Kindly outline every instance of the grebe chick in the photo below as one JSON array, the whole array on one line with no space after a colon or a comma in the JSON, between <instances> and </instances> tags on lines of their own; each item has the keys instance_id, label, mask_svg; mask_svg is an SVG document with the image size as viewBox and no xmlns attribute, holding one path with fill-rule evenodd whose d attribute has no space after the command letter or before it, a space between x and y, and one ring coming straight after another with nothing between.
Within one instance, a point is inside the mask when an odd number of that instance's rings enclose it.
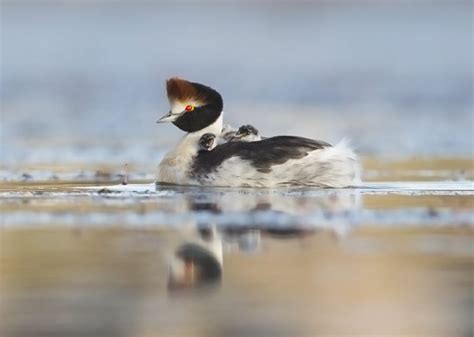
<instances>
[{"instance_id":1,"label":"grebe chick","mask_svg":"<svg viewBox=\"0 0 474 337\"><path fill-rule=\"evenodd\" d=\"M259 133L259 132L254 126L250 125L244 125L239 128L230 141L243 141L248 142L259 141L262 139Z\"/></svg>"},{"instance_id":2,"label":"grebe chick","mask_svg":"<svg viewBox=\"0 0 474 337\"><path fill-rule=\"evenodd\" d=\"M204 136L203 134L199 140L200 151L210 151L214 149L217 145L217 136L211 133L205 133Z\"/></svg>"}]
</instances>

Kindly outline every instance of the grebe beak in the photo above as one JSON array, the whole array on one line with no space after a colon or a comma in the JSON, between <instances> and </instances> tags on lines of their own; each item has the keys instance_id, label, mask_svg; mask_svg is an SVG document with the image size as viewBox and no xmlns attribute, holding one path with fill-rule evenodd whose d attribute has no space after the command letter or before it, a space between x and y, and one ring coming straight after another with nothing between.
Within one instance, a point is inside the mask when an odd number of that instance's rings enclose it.
<instances>
[{"instance_id":1,"label":"grebe beak","mask_svg":"<svg viewBox=\"0 0 474 337\"><path fill-rule=\"evenodd\" d=\"M176 120L180 115L181 114L173 114L172 111L169 111L169 112L158 120L157 123L161 123L172 122Z\"/></svg>"}]
</instances>

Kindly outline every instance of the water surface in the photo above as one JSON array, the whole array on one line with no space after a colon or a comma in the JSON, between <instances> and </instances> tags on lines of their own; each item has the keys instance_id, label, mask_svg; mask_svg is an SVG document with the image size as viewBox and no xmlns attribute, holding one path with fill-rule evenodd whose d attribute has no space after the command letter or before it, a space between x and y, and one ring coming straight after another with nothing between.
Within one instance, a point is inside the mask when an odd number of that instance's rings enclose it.
<instances>
[{"instance_id":1,"label":"water surface","mask_svg":"<svg viewBox=\"0 0 474 337\"><path fill-rule=\"evenodd\" d=\"M158 186L154 184L102 185L43 183L25 183L4 185L0 192L2 217L1 232L1 292L2 336L218 336L313 336L317 334L370 334L463 336L471 333L472 293L472 264L474 187L472 182L368 182L360 189L240 189ZM182 260L178 257L187 249L189 254Z\"/></svg>"}]
</instances>

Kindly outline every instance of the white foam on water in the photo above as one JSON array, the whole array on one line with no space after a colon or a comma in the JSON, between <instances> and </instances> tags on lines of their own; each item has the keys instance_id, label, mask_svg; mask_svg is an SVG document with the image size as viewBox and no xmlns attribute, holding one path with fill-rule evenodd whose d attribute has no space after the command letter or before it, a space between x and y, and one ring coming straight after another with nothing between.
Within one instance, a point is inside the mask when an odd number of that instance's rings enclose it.
<instances>
[{"instance_id":1,"label":"white foam on water","mask_svg":"<svg viewBox=\"0 0 474 337\"><path fill-rule=\"evenodd\" d=\"M274 189L230 188L211 188L192 186L158 186L153 183L88 187L90 186L75 187L65 191L8 191L0 192L0 202L19 205L26 202L26 206L10 211L5 206L0 225L4 228L32 228L48 226L80 226L97 228L108 227L147 228L171 228L191 223L197 224L210 223L223 227L230 226L266 228L293 227L314 229L321 228L329 228L339 233L346 232L359 225L392 226L474 226L474 212L472 208L457 209L446 207L435 208L403 206L399 208L379 209L364 208L361 199L365 194L387 195L392 194L407 195L415 197L420 195L449 196L474 196L473 182L387 182L369 183L359 188L347 189L319 189L297 188ZM74 206L86 201L91 202L97 207L91 212L84 212ZM150 207L141 212L127 206L148 202L151 206L166 205L166 207ZM66 211L42 210L44 204L65 206ZM27 205L37 205L38 212L29 210ZM104 210L97 211L102 205Z\"/></svg>"},{"instance_id":2,"label":"white foam on water","mask_svg":"<svg viewBox=\"0 0 474 337\"><path fill-rule=\"evenodd\" d=\"M88 190L95 191L100 190L118 193L122 192L143 193L157 193L164 190L169 191L173 190L182 192L184 191L193 192L197 191L206 192L220 192L224 191L228 192L245 191L248 193L261 193L302 194L307 195L328 193L328 191L355 191L368 194L379 193L384 193L409 194L414 195L418 194L423 195L429 194L436 195L474 195L474 181L423 181L421 182L377 182L363 183L361 187L342 189L312 189L295 187L291 188L271 188L267 189L255 188L216 188L196 186L181 186L148 184L137 184L85 187L79 188L82 190Z\"/></svg>"},{"instance_id":3,"label":"white foam on water","mask_svg":"<svg viewBox=\"0 0 474 337\"><path fill-rule=\"evenodd\" d=\"M424 181L422 182L371 182L360 187L360 190L365 193L397 193L395 194L425 195L429 194L434 195L474 195L474 182L470 181L432 181L428 182Z\"/></svg>"}]
</instances>

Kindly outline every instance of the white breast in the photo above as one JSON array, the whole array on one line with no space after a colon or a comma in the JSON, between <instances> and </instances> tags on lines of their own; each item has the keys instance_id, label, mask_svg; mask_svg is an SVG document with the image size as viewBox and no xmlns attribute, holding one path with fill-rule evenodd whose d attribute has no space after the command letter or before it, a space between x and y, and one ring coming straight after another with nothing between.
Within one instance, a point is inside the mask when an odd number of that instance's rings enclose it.
<instances>
[{"instance_id":1,"label":"white breast","mask_svg":"<svg viewBox=\"0 0 474 337\"><path fill-rule=\"evenodd\" d=\"M194 185L198 183L188 175L193 162L193 160L199 149L199 140L202 135L206 133L212 133L217 135L221 134L223 121L223 111L220 117L212 124L206 128L196 132L186 134L177 145L177 146L166 154L158 166L156 174L156 181L164 183L184 185Z\"/></svg>"}]
</instances>

